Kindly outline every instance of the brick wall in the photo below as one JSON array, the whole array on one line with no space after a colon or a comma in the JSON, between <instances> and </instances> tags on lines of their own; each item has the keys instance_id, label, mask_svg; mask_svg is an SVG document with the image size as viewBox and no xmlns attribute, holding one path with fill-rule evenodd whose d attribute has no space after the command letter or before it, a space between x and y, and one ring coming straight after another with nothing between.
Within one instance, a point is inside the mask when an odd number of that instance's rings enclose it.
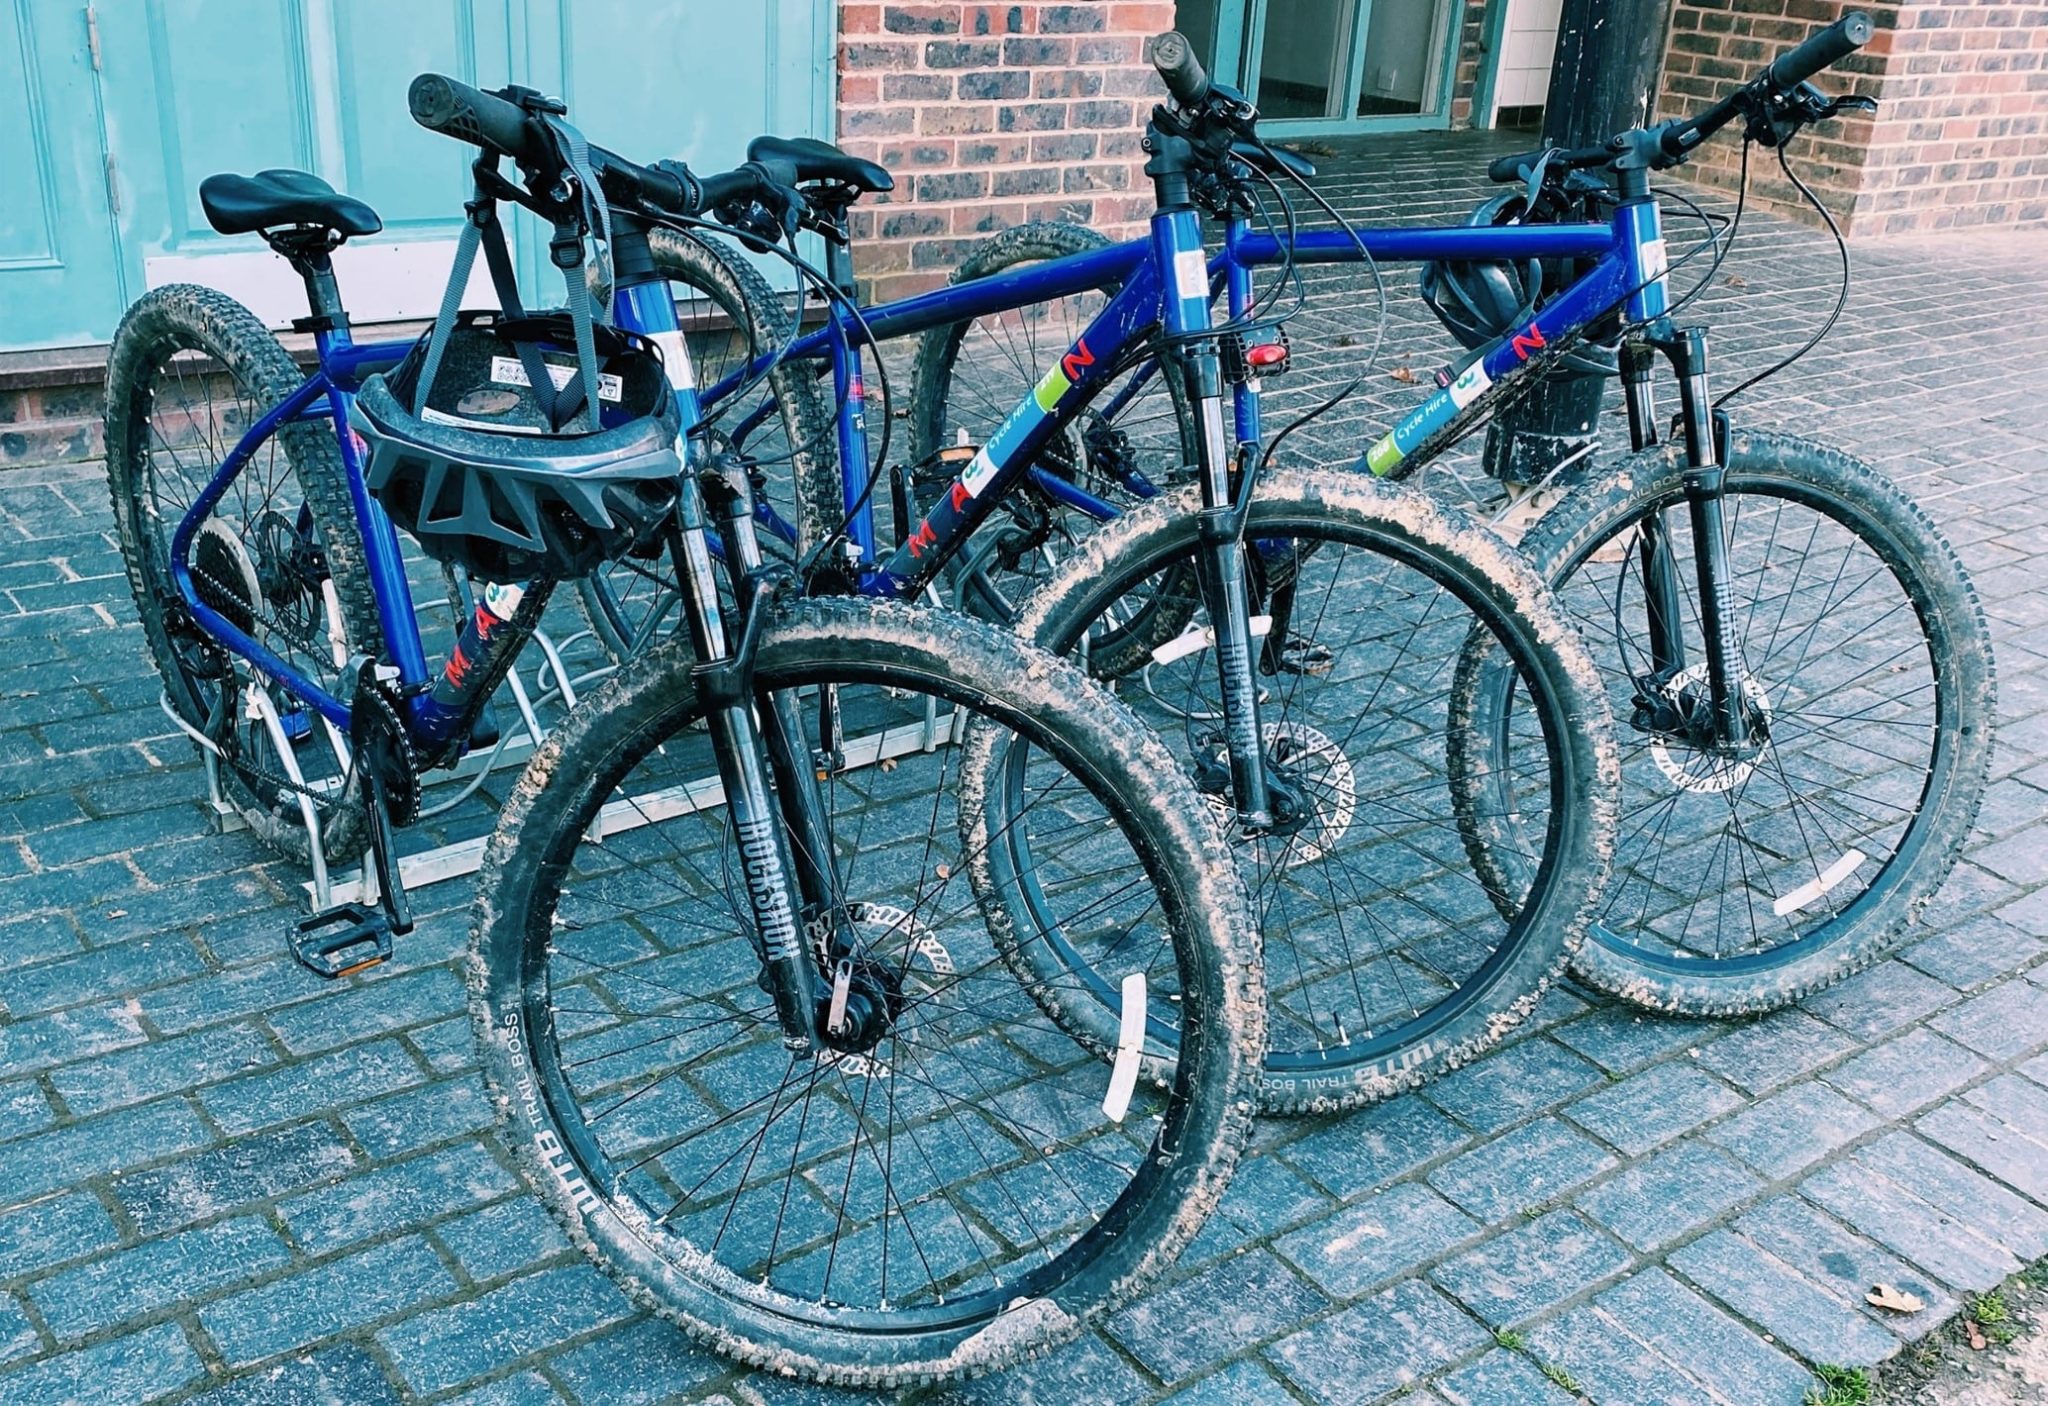
<instances>
[{"instance_id":1,"label":"brick wall","mask_svg":"<svg viewBox=\"0 0 2048 1406\"><path fill-rule=\"evenodd\" d=\"M894 193L864 200L854 213L858 273L875 299L898 297L942 283L970 245L992 232L1031 220L1066 218L1120 236L1151 211L1139 144L1146 112L1164 92L1143 56L1144 38L1173 26L1171 0L1073 0L1069 3L866 3L844 0L839 11L838 138L844 148L884 164L898 180Z\"/></svg>"},{"instance_id":2,"label":"brick wall","mask_svg":"<svg viewBox=\"0 0 2048 1406\"><path fill-rule=\"evenodd\" d=\"M1849 9L1868 10L1879 29L1871 43L1819 82L1826 91L1856 91L1879 99L1877 118L1850 116L1810 130L1792 149L1795 167L1851 232L1870 235L1975 226L2048 223L2048 6L1983 0L1677 0L1660 104L1664 116L1687 112L1721 96L1769 60ZM1761 204L1818 223L1767 152L1752 152L1751 192ZM1694 178L1731 191L1737 183L1738 143L1726 140L1709 145L1690 165Z\"/></svg>"}]
</instances>

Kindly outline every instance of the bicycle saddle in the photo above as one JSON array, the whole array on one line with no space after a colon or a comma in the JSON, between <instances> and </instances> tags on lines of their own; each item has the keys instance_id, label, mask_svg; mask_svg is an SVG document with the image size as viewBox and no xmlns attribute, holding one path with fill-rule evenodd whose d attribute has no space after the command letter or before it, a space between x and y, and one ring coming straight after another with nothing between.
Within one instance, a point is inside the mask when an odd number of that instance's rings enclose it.
<instances>
[{"instance_id":1,"label":"bicycle saddle","mask_svg":"<svg viewBox=\"0 0 2048 1406\"><path fill-rule=\"evenodd\" d=\"M382 229L380 216L364 202L335 192L325 181L308 173L285 169L259 171L254 177L229 174L213 174L200 184L200 201L211 226L220 234L231 235L285 226L315 226L347 236L374 234Z\"/></svg>"},{"instance_id":2,"label":"bicycle saddle","mask_svg":"<svg viewBox=\"0 0 2048 1406\"><path fill-rule=\"evenodd\" d=\"M1316 168L1311 162L1293 152L1278 148L1272 148L1272 157L1268 157L1267 152L1251 142L1239 141L1232 143L1231 154L1234 159L1277 177L1284 169L1305 180L1316 176Z\"/></svg>"},{"instance_id":3,"label":"bicycle saddle","mask_svg":"<svg viewBox=\"0 0 2048 1406\"><path fill-rule=\"evenodd\" d=\"M894 188L894 180L887 170L873 162L853 156L826 142L810 138L787 139L761 135L749 143L746 154L751 161L779 160L793 166L798 182L819 180L839 182L866 193L888 192Z\"/></svg>"}]
</instances>

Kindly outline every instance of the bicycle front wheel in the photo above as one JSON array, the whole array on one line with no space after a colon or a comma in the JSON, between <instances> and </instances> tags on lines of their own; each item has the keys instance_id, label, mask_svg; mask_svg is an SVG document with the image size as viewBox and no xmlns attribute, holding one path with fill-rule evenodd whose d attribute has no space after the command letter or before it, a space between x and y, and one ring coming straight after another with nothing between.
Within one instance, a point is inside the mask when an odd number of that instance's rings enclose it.
<instances>
[{"instance_id":1,"label":"bicycle front wheel","mask_svg":"<svg viewBox=\"0 0 2048 1406\"><path fill-rule=\"evenodd\" d=\"M1714 744L1695 560L1679 450L1672 446L1634 456L1573 492L1539 523L1522 545L1584 632L1622 728L1624 815L1614 877L1575 969L1588 983L1654 1009L1701 1016L1770 1011L1867 964L1886 952L1949 873L1973 823L1990 764L1995 706L1992 659L1983 615L1956 555L1918 506L1881 474L1839 452L1787 435L1737 431L1724 478L1722 516L1728 547L1728 621L1743 670L1737 697L1752 741L1736 750ZM1474 689L1474 757L1488 757L1521 703L1513 683L1469 653L1460 670ZM1501 829L1467 827L1474 862L1498 877L1516 865Z\"/></svg>"},{"instance_id":2,"label":"bicycle front wheel","mask_svg":"<svg viewBox=\"0 0 2048 1406\"><path fill-rule=\"evenodd\" d=\"M840 1383L889 1386L993 1369L1070 1335L1168 1266L1218 1201L1254 1113L1261 1011L1255 939L1220 839L1159 745L1112 698L1020 641L968 620L891 605L809 602L788 609L761 640L756 686L796 701L810 739L828 738L816 765L832 900L804 914L807 945L846 977L846 1014L818 1057L791 1056L764 988L742 871L760 852L731 834L686 649L671 643L626 667L547 740L506 807L480 877L470 981L484 1067L527 1175L575 1241L640 1302L742 1361ZM1112 1064L1062 1031L1006 968L969 879L997 844L1029 852L1044 922L1114 928L1126 940L1103 970L1120 984L1131 1027ZM973 755L1009 777L1000 804L961 781ZM1004 914L1006 945L1041 941Z\"/></svg>"},{"instance_id":3,"label":"bicycle front wheel","mask_svg":"<svg viewBox=\"0 0 2048 1406\"><path fill-rule=\"evenodd\" d=\"M1613 743L1589 662L1537 578L1496 538L1417 493L1349 475L1286 472L1260 484L1246 532L1262 694L1258 712L1276 823L1232 844L1263 930L1269 1001L1265 1102L1271 1112L1318 1112L1387 1096L1464 1062L1498 1041L1527 1012L1576 944L1612 840ZM1030 607L1020 628L1056 653L1092 659L1096 640L1117 629L1125 602L1165 576L1193 576L1200 547L1196 492L1188 488L1097 532ZM1526 867L1503 893L1464 860L1451 789L1460 724L1450 686L1461 646L1475 635L1499 650L1537 703L1521 715L1497 766ZM1162 733L1217 818L1238 832L1217 667L1209 629L1200 616L1118 683L1120 695ZM1100 959L1119 949L1117 935L1060 927L1052 940L1009 952L1029 990L1088 989L1096 999L1064 1004L1057 1016L1080 1037L1106 1044L1117 1027L1116 985Z\"/></svg>"}]
</instances>

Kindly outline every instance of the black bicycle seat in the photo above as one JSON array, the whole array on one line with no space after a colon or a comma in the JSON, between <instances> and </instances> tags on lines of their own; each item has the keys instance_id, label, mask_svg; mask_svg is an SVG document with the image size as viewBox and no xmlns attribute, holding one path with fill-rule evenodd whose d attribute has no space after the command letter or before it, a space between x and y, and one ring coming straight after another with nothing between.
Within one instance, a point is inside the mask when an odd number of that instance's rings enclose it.
<instances>
[{"instance_id":1,"label":"black bicycle seat","mask_svg":"<svg viewBox=\"0 0 2048 1406\"><path fill-rule=\"evenodd\" d=\"M200 201L211 226L220 234L231 235L288 226L313 226L348 236L375 234L382 229L380 216L364 202L335 192L324 180L305 172L275 168L249 176L218 174L206 178L200 185Z\"/></svg>"},{"instance_id":2,"label":"black bicycle seat","mask_svg":"<svg viewBox=\"0 0 2048 1406\"><path fill-rule=\"evenodd\" d=\"M1304 180L1316 176L1316 166L1296 153L1280 148L1271 148L1271 156L1267 156L1267 150L1250 142L1238 141L1232 143L1231 154L1233 158L1270 175L1277 176L1284 170Z\"/></svg>"},{"instance_id":3,"label":"black bicycle seat","mask_svg":"<svg viewBox=\"0 0 2048 1406\"><path fill-rule=\"evenodd\" d=\"M889 172L874 162L853 156L826 142L810 138L788 139L762 135L750 142L747 152L748 159L754 161L778 160L789 164L795 171L798 182L821 180L841 183L866 193L893 191L895 182Z\"/></svg>"}]
</instances>

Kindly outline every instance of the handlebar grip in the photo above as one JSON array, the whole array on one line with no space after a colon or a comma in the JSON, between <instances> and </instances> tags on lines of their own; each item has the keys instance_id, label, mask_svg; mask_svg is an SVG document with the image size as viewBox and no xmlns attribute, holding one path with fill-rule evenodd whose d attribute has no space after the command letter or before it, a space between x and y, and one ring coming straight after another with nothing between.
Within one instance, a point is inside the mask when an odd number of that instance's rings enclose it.
<instances>
[{"instance_id":1,"label":"handlebar grip","mask_svg":"<svg viewBox=\"0 0 2048 1406\"><path fill-rule=\"evenodd\" d=\"M1488 178L1497 183L1512 183L1526 180L1525 172L1546 154L1546 149L1537 149L1495 159L1487 168ZM1603 165L1614 158L1615 152L1605 145L1573 149L1555 150L1551 156L1554 164L1573 169Z\"/></svg>"},{"instance_id":2,"label":"handlebar grip","mask_svg":"<svg viewBox=\"0 0 2048 1406\"><path fill-rule=\"evenodd\" d=\"M1833 24L1818 32L1772 63L1766 71L1767 82L1775 92L1785 93L1868 43L1874 29L1868 13L1857 11L1845 15Z\"/></svg>"},{"instance_id":3,"label":"handlebar grip","mask_svg":"<svg viewBox=\"0 0 2048 1406\"><path fill-rule=\"evenodd\" d=\"M715 209L736 199L754 194L759 188L758 173L742 167L731 171L697 178L702 191L702 207L708 209Z\"/></svg>"},{"instance_id":4,"label":"handlebar grip","mask_svg":"<svg viewBox=\"0 0 2048 1406\"><path fill-rule=\"evenodd\" d=\"M423 127L507 156L527 166L547 161L549 149L530 116L516 104L443 75L428 73L417 76L409 87L408 100L412 117Z\"/></svg>"},{"instance_id":5,"label":"handlebar grip","mask_svg":"<svg viewBox=\"0 0 2048 1406\"><path fill-rule=\"evenodd\" d=\"M1150 45L1151 62L1175 100L1183 106L1193 106L1202 102L1209 94L1211 83L1190 42L1179 31L1168 31L1154 37Z\"/></svg>"}]
</instances>

